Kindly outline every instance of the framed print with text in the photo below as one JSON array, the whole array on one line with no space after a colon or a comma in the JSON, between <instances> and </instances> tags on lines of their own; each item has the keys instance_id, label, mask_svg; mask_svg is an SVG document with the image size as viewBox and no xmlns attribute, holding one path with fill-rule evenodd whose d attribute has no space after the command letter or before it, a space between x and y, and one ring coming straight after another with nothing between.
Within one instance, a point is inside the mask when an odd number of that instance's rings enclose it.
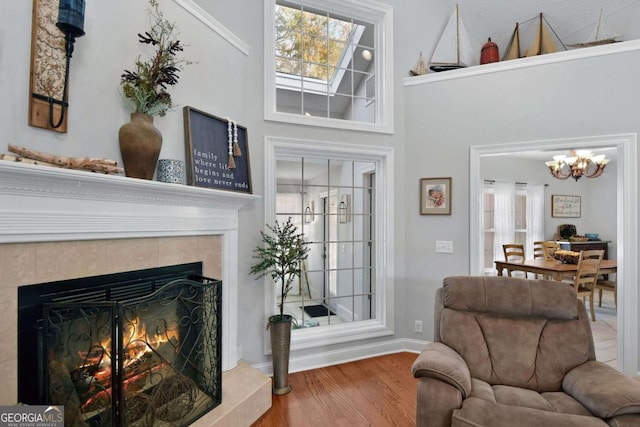
<instances>
[{"instance_id":1,"label":"framed print with text","mask_svg":"<svg viewBox=\"0 0 640 427\"><path fill-rule=\"evenodd\" d=\"M551 217L568 218L581 218L581 196L565 195L552 195L551 206Z\"/></svg>"}]
</instances>

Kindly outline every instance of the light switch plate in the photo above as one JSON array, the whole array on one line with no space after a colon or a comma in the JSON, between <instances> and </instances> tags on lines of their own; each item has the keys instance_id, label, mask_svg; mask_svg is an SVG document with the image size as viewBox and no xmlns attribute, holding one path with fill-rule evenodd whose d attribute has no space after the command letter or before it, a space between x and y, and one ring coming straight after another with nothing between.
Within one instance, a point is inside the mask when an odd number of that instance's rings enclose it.
<instances>
[{"instance_id":1,"label":"light switch plate","mask_svg":"<svg viewBox=\"0 0 640 427\"><path fill-rule=\"evenodd\" d=\"M453 253L453 242L451 241L436 241L436 253Z\"/></svg>"}]
</instances>

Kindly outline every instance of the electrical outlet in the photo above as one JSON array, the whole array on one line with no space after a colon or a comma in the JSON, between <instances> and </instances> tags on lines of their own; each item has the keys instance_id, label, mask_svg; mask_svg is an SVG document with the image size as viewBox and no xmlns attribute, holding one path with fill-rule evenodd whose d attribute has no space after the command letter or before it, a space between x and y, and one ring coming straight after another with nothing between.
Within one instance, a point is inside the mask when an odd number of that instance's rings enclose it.
<instances>
[{"instance_id":1,"label":"electrical outlet","mask_svg":"<svg viewBox=\"0 0 640 427\"><path fill-rule=\"evenodd\" d=\"M417 333L422 333L423 324L421 320L415 320L414 323L414 331Z\"/></svg>"}]
</instances>

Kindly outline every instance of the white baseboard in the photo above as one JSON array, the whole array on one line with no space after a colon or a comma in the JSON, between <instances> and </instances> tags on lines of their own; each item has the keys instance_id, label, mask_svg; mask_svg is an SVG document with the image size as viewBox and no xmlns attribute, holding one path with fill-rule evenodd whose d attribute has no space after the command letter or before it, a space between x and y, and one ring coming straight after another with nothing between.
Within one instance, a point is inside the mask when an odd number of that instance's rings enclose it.
<instances>
[{"instance_id":1,"label":"white baseboard","mask_svg":"<svg viewBox=\"0 0 640 427\"><path fill-rule=\"evenodd\" d=\"M291 373L304 371L373 357L401 352L405 352L420 353L424 347L429 342L410 339L398 339L363 345L338 350L323 352L317 352L311 355L300 356L290 355L289 372ZM252 366L257 369L268 375L272 375L272 364L270 362L253 365Z\"/></svg>"}]
</instances>

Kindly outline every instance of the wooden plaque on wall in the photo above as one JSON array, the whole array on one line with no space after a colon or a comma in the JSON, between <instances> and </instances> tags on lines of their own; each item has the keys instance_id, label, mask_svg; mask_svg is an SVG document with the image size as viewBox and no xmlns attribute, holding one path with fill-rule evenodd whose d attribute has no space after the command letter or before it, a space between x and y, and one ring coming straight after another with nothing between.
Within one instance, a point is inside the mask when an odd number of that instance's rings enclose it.
<instances>
[{"instance_id":1,"label":"wooden plaque on wall","mask_svg":"<svg viewBox=\"0 0 640 427\"><path fill-rule=\"evenodd\" d=\"M220 118L187 106L183 108L186 156L187 184L200 187L248 193L252 193L247 133L247 128L237 124L238 143L242 154L234 158L235 168L230 169L228 165L229 158L228 149L228 120Z\"/></svg>"},{"instance_id":2,"label":"wooden plaque on wall","mask_svg":"<svg viewBox=\"0 0 640 427\"><path fill-rule=\"evenodd\" d=\"M66 68L65 38L63 34L56 26L58 15L59 0L33 0L31 60L29 104L29 125L63 133L67 133L67 113L58 129L50 126L50 107L47 101L35 98L31 94L37 94L50 97L59 100L63 100L64 80ZM53 122L56 123L60 120L61 106L53 104Z\"/></svg>"}]
</instances>

